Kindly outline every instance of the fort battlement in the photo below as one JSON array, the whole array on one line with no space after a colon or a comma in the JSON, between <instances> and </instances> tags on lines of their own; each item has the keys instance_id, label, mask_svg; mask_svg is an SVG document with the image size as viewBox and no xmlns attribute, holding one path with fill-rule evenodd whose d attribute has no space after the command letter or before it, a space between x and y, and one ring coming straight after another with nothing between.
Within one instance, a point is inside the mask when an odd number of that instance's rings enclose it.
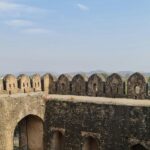
<instances>
[{"instance_id":1,"label":"fort battlement","mask_svg":"<svg viewBox=\"0 0 150 150\"><path fill-rule=\"evenodd\" d=\"M40 77L39 73L32 76L28 76L24 74L22 74L17 77L14 77L16 76L10 74L5 76L1 79L0 84L0 94L26 93L42 91L49 94L73 95L89 96L100 97L123 98L142 99L150 99L150 97L148 85L148 80L143 75L139 73L135 73L130 76L126 79L125 79L118 74L114 73L110 75L96 74L96 73L88 77L88 76L82 74L78 74L74 76L69 75L67 74L63 74L58 77L56 77L53 75L48 73Z\"/></svg>"},{"instance_id":2,"label":"fort battlement","mask_svg":"<svg viewBox=\"0 0 150 150\"><path fill-rule=\"evenodd\" d=\"M16 77L13 75L7 75L1 79L0 86L0 150L16 150L20 149L41 150L150 150L150 95L148 89L148 81L141 73L135 73L126 79L115 73L107 76L104 76L100 74L94 74L88 77L84 75L80 74L73 76L62 74L58 78L48 73L42 76L36 74L30 77L23 74Z\"/></svg>"},{"instance_id":3,"label":"fort battlement","mask_svg":"<svg viewBox=\"0 0 150 150\"><path fill-rule=\"evenodd\" d=\"M0 143L1 145L0 150L16 150L14 146L18 146L20 149L28 147L32 150L80 150L89 150L90 145L92 150L149 150L150 146L150 100L137 100L136 104L134 99L118 98L95 97L87 96L61 95L56 94L45 95L44 92L31 92L24 94L24 93L8 95L0 95ZM17 145L17 139L19 142Z\"/></svg>"}]
</instances>

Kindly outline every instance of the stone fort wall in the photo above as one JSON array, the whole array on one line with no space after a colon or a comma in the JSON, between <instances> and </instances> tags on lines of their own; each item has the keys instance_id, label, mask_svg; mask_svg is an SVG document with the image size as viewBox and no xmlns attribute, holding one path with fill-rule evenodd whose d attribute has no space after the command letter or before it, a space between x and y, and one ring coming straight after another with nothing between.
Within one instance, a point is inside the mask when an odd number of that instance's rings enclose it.
<instances>
[{"instance_id":1,"label":"stone fort wall","mask_svg":"<svg viewBox=\"0 0 150 150\"><path fill-rule=\"evenodd\" d=\"M67 150L149 150L150 148L150 101L146 100L139 100L135 101L131 99L126 99L125 98L123 102L122 99L118 99L93 97L86 97L72 96L72 100L69 96L56 96L50 95L49 99L46 103L45 116L45 149L50 150L57 150L52 146L55 145L52 140L57 140L62 149ZM61 138L55 138L56 133L60 132ZM61 150L61 148L58 149Z\"/></svg>"},{"instance_id":2,"label":"stone fort wall","mask_svg":"<svg viewBox=\"0 0 150 150\"><path fill-rule=\"evenodd\" d=\"M28 135L28 145L32 144L31 150L150 150L150 100L137 100L136 104L134 99L126 99L97 97L77 96L68 95L64 96L60 95L53 95L53 94L45 96L43 92L36 92L38 93L20 94L14 94L10 96L6 95L0 96L0 107L1 105L0 114L0 150L14 150L13 146L14 134L15 129L17 125L20 121L28 116L35 116L41 119L43 126L43 131L38 130L38 123L34 120L30 120L30 127L26 126ZM39 145L43 142L43 148L37 148L37 141ZM40 136L44 138L39 139L37 138ZM24 129L24 125L19 127Z\"/></svg>"},{"instance_id":3,"label":"stone fort wall","mask_svg":"<svg viewBox=\"0 0 150 150\"><path fill-rule=\"evenodd\" d=\"M148 82L146 78L141 74L139 73L135 73L128 77L128 79L125 79L118 74L114 73L108 76L104 76L101 74L96 74L96 73L88 77L86 75L80 74L73 76L66 74L61 74L58 78L48 73L41 77L39 74L35 74L32 76L28 76L24 74L22 74L17 77L14 77L16 76L10 74L5 76L5 77L0 80L0 94L4 94L25 93L36 92L43 91L48 94L74 95L89 96L101 97L122 98L144 99L150 99L150 95L148 86Z\"/></svg>"}]
</instances>

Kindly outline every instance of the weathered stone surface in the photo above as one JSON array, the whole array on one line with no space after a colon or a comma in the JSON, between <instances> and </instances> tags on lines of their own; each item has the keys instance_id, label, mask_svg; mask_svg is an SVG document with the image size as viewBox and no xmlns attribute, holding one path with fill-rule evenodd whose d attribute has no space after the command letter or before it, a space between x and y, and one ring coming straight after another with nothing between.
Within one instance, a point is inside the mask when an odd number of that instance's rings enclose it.
<instances>
[{"instance_id":1,"label":"weathered stone surface","mask_svg":"<svg viewBox=\"0 0 150 150\"><path fill-rule=\"evenodd\" d=\"M67 74L64 74L60 75L57 81L57 92L58 94L67 95L71 94L71 85L72 77Z\"/></svg>"},{"instance_id":2,"label":"weathered stone surface","mask_svg":"<svg viewBox=\"0 0 150 150\"><path fill-rule=\"evenodd\" d=\"M72 86L71 87L72 89L72 94L75 95L86 95L87 93L87 83L88 79L87 76L80 74L78 74L74 76L72 80L72 84L71 82Z\"/></svg>"},{"instance_id":3,"label":"weathered stone surface","mask_svg":"<svg viewBox=\"0 0 150 150\"><path fill-rule=\"evenodd\" d=\"M31 93L30 95L24 94L22 94L12 95L8 97L7 95L0 96L0 150L13 150L13 141L14 131L16 127L19 122L20 121L27 116L31 115L36 116L40 118L44 121L45 105L45 103L42 97L42 93L35 93L37 94ZM30 150L35 150L33 149L32 149Z\"/></svg>"},{"instance_id":4,"label":"weathered stone surface","mask_svg":"<svg viewBox=\"0 0 150 150\"><path fill-rule=\"evenodd\" d=\"M135 101L134 99L117 99L98 97L74 96L50 95L45 97L43 92L38 93L21 94L17 94L9 96L7 95L1 95L0 98L0 150L13 150L13 141L14 131L18 123L22 122L22 120L27 121L23 124L25 125L21 130L28 135L28 139L24 138L23 144L28 143L30 150L43 150L42 146L43 144L42 138L43 134L41 120L43 120L44 124L44 150L56 150L56 148L60 149L69 150L112 150L141 150L139 148L143 147L148 150L150 149L150 100L139 100ZM40 118L35 120L35 117ZM26 136L25 134L22 136ZM28 118L25 120L23 119Z\"/></svg>"},{"instance_id":5,"label":"weathered stone surface","mask_svg":"<svg viewBox=\"0 0 150 150\"><path fill-rule=\"evenodd\" d=\"M149 101L138 101L136 105L134 100L129 100L130 103L118 99L119 103L117 103L117 100L112 99L107 102L107 99L101 102L101 98L93 99L87 98L88 100L83 101L76 96L77 102L73 97L69 99L59 100L54 100L50 99L46 104L45 125L45 149L51 150L51 140L53 136L53 127L61 130L64 129L64 145L63 150L81 150L85 144L87 137L92 137L96 142L98 146L98 149L103 150L130 150L133 145L141 144L148 150L150 149L150 105Z\"/></svg>"},{"instance_id":6,"label":"weathered stone surface","mask_svg":"<svg viewBox=\"0 0 150 150\"><path fill-rule=\"evenodd\" d=\"M118 97L124 97L125 95L125 84L122 79L121 76L115 73L107 77L105 88L106 90L106 96L109 97L115 97L113 98Z\"/></svg>"},{"instance_id":7,"label":"weathered stone surface","mask_svg":"<svg viewBox=\"0 0 150 150\"><path fill-rule=\"evenodd\" d=\"M17 124L24 120L24 124L21 129L22 134L21 142L31 150L43 150L43 122L44 124L44 142L45 150L54 150L58 149L71 150L98 150L96 149L105 150L150 150L150 101L142 99L148 98L148 92L147 81L140 73L135 73L129 77L127 84L128 93L125 96L125 84L121 77L117 74L113 74L108 77L106 83L98 74L92 75L89 79L89 83L87 77L79 74L73 77L73 79L66 75L61 75L57 81L53 77L48 74L44 75L42 79L38 74L33 75L31 79L25 75L20 75L17 80L15 76L11 75L8 75L3 78L0 83L0 150L13 150L13 146L14 132ZM117 99L114 99L101 97L86 97L85 95L96 96L103 96L114 97ZM48 95L44 93L56 93L56 81L57 83L57 92L64 95ZM143 100L134 101L135 98ZM127 97L120 99L116 98L117 97ZM27 94L23 94L23 92L31 92ZM41 83L43 92L36 92L41 91ZM13 95L8 95L8 94L18 93ZM73 94L71 96L67 96L67 94ZM32 87L29 85L31 80ZM83 96L74 96L74 95L83 95ZM34 118L38 116L39 120ZM34 91L37 93L30 93ZM132 99L126 99L128 98L134 98Z\"/></svg>"},{"instance_id":8,"label":"weathered stone surface","mask_svg":"<svg viewBox=\"0 0 150 150\"><path fill-rule=\"evenodd\" d=\"M90 76L88 80L88 95L91 96L104 96L105 90L105 78L100 74L94 74Z\"/></svg>"},{"instance_id":9,"label":"weathered stone surface","mask_svg":"<svg viewBox=\"0 0 150 150\"><path fill-rule=\"evenodd\" d=\"M127 83L127 94L129 98L140 99L145 99L146 97L148 92L146 80L144 77L144 76L139 73L134 73L136 74L131 75L128 80Z\"/></svg>"}]
</instances>

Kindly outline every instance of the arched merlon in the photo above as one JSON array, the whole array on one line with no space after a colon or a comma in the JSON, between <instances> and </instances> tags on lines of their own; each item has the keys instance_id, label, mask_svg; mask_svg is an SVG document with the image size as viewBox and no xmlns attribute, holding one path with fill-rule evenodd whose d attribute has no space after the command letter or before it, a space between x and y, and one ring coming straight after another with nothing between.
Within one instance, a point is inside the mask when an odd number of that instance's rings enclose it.
<instances>
[{"instance_id":1,"label":"arched merlon","mask_svg":"<svg viewBox=\"0 0 150 150\"><path fill-rule=\"evenodd\" d=\"M127 92L128 98L143 99L145 99L148 92L147 90L149 90L145 87L147 86L146 78L141 74L137 72L137 73L132 74L128 79L127 84Z\"/></svg>"},{"instance_id":2,"label":"arched merlon","mask_svg":"<svg viewBox=\"0 0 150 150\"><path fill-rule=\"evenodd\" d=\"M0 134L1 132L2 136L0 136L1 145L0 150L13 150L13 136L14 130L18 122L25 117L29 115L33 115L37 116L43 120L44 120L45 104L44 100L43 99L42 93L38 93L34 94L33 93L29 95L25 94L23 94L13 95L9 97L3 96L4 97L0 97L0 107L1 105L0 114Z\"/></svg>"},{"instance_id":3,"label":"arched merlon","mask_svg":"<svg viewBox=\"0 0 150 150\"><path fill-rule=\"evenodd\" d=\"M29 76L25 75L26 74L23 74L19 75L17 79L18 81L18 89L21 91L19 92L25 93L29 93L31 90L31 84Z\"/></svg>"},{"instance_id":4,"label":"arched merlon","mask_svg":"<svg viewBox=\"0 0 150 150\"><path fill-rule=\"evenodd\" d=\"M106 85L105 89L106 87L106 96L111 97L123 97L125 93L124 90L125 92L125 83L120 75L116 73L115 73L111 74L111 75L107 77L105 87Z\"/></svg>"},{"instance_id":5,"label":"arched merlon","mask_svg":"<svg viewBox=\"0 0 150 150\"><path fill-rule=\"evenodd\" d=\"M57 81L57 93L60 94L67 95L71 94L71 86L72 76L71 76L67 74L63 74L61 75L60 75Z\"/></svg>"},{"instance_id":6,"label":"arched merlon","mask_svg":"<svg viewBox=\"0 0 150 150\"><path fill-rule=\"evenodd\" d=\"M47 73L43 75L41 79L42 85L42 91L43 91L50 94L55 94L56 92L56 88L55 83L57 80L57 78L53 75L49 73Z\"/></svg>"},{"instance_id":7,"label":"arched merlon","mask_svg":"<svg viewBox=\"0 0 150 150\"><path fill-rule=\"evenodd\" d=\"M34 92L37 92L42 90L41 81L41 76L38 74L33 74L35 75L31 76L31 87L32 87Z\"/></svg>"},{"instance_id":8,"label":"arched merlon","mask_svg":"<svg viewBox=\"0 0 150 150\"><path fill-rule=\"evenodd\" d=\"M72 84L71 82L72 86L71 85L72 93L74 95L84 95L82 96L87 95L87 85L88 77L86 75L82 74L78 74L74 76L72 80Z\"/></svg>"},{"instance_id":9,"label":"arched merlon","mask_svg":"<svg viewBox=\"0 0 150 150\"><path fill-rule=\"evenodd\" d=\"M90 76L88 80L88 95L91 96L104 96L105 90L105 80L106 80L104 76L101 74L94 74Z\"/></svg>"},{"instance_id":10,"label":"arched merlon","mask_svg":"<svg viewBox=\"0 0 150 150\"><path fill-rule=\"evenodd\" d=\"M4 89L5 90L10 94L17 93L18 91L18 86L17 79L14 75L10 74L6 75L3 79Z\"/></svg>"}]
</instances>

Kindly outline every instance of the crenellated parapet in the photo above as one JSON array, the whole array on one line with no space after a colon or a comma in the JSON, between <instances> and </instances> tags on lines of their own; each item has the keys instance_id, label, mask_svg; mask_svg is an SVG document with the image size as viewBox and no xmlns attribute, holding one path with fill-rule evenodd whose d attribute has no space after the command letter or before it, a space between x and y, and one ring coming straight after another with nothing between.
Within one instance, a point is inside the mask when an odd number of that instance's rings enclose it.
<instances>
[{"instance_id":1,"label":"crenellated parapet","mask_svg":"<svg viewBox=\"0 0 150 150\"><path fill-rule=\"evenodd\" d=\"M57 77L49 73L44 74L46 75L41 76L38 74L34 74L33 76L29 76L24 74L22 74L17 77L13 75L9 74L0 79L0 94L9 94L22 93L37 92L42 91L48 94L72 95L76 95L100 97L122 98L143 99L150 99L150 91L149 93L150 88L149 87L150 83L148 83L148 79L141 74L139 73L135 73L130 76L127 78L125 78L116 73L109 75L97 74L97 73L90 75L92 76L87 76L84 74L79 74L72 76L68 74L61 74L61 75Z\"/></svg>"}]
</instances>

